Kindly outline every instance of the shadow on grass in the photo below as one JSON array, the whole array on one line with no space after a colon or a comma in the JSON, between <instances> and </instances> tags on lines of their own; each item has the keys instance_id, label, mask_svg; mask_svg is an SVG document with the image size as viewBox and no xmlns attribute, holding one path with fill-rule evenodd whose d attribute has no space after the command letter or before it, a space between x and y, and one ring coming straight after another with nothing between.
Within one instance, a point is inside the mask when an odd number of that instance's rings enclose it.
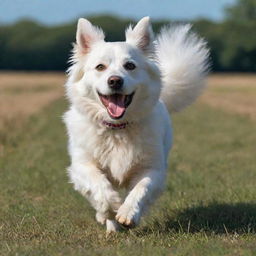
<instances>
[{"instance_id":1,"label":"shadow on grass","mask_svg":"<svg viewBox=\"0 0 256 256\"><path fill-rule=\"evenodd\" d=\"M186 233L208 232L218 234L232 234L236 233L240 234L251 233L256 233L256 204L247 203L227 204L213 203L207 206L197 206L180 211L175 213L171 216L167 214L162 217L165 221L158 222L156 219L153 224L153 227L149 228L145 227L142 231L142 233L149 233L153 232L166 233L175 233L179 232Z\"/></svg>"}]
</instances>

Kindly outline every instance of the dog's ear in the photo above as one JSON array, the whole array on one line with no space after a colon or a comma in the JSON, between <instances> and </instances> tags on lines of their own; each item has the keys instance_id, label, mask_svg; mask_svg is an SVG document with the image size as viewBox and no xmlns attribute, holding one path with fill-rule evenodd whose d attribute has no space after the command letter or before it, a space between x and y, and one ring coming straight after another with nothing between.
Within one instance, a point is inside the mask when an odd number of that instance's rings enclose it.
<instances>
[{"instance_id":1,"label":"dog's ear","mask_svg":"<svg viewBox=\"0 0 256 256\"><path fill-rule=\"evenodd\" d=\"M150 19L149 17L145 17L141 19L133 29L132 29L131 25L126 31L126 42L135 46L142 50L144 53L148 53L152 51L153 50L153 46L152 44L154 35L153 34L152 28L150 23Z\"/></svg>"},{"instance_id":2,"label":"dog's ear","mask_svg":"<svg viewBox=\"0 0 256 256\"><path fill-rule=\"evenodd\" d=\"M95 26L92 25L88 20L81 18L78 21L76 37L76 41L79 48L83 53L87 53L90 49L90 47L96 42L105 40L104 39L104 35L103 31L99 28Z\"/></svg>"}]
</instances>

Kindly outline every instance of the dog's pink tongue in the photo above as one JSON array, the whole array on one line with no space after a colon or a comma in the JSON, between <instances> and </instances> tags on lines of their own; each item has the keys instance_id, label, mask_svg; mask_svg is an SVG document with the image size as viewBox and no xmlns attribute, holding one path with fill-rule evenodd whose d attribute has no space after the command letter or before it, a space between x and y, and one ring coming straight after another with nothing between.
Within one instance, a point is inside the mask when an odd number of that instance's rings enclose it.
<instances>
[{"instance_id":1,"label":"dog's pink tongue","mask_svg":"<svg viewBox=\"0 0 256 256\"><path fill-rule=\"evenodd\" d=\"M109 112L110 115L115 118L119 118L120 117L124 114L125 110L125 95L117 94L113 95L110 95L108 100L109 100L107 108Z\"/></svg>"}]
</instances>

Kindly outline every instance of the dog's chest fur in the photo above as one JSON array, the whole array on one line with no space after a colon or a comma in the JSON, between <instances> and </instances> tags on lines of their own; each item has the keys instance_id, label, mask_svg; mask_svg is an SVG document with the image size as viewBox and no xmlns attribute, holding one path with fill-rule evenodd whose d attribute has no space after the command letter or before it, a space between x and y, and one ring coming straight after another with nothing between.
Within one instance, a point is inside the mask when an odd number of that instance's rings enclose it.
<instances>
[{"instance_id":1,"label":"dog's chest fur","mask_svg":"<svg viewBox=\"0 0 256 256\"><path fill-rule=\"evenodd\" d=\"M140 125L130 124L127 128L120 130L112 130L108 128L95 125L88 121L88 119L84 119L75 112L68 111L65 118L71 138L71 150L74 154L80 147L79 153L81 160L85 159L86 161L94 163L104 173L111 176L116 182L120 184L127 181L128 177L135 171L136 172L151 165L157 155L158 149L155 144L157 143L156 135L151 129L149 124L145 125Z\"/></svg>"},{"instance_id":2,"label":"dog's chest fur","mask_svg":"<svg viewBox=\"0 0 256 256\"><path fill-rule=\"evenodd\" d=\"M92 153L94 160L99 166L102 171L110 174L114 179L120 183L129 176L129 172L140 163L145 162L145 149L143 140L136 131L134 131L127 129L118 131L114 130L109 130L104 132L100 135L94 138L96 139Z\"/></svg>"}]
</instances>

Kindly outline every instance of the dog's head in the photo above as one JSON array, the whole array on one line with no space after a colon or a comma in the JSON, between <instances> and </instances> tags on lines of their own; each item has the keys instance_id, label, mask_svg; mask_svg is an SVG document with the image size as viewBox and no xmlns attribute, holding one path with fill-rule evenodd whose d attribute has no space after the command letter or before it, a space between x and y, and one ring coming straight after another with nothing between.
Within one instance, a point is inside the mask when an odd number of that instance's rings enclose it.
<instances>
[{"instance_id":1,"label":"dog's head","mask_svg":"<svg viewBox=\"0 0 256 256\"><path fill-rule=\"evenodd\" d=\"M79 19L77 30L75 51L73 57L73 65L70 69L70 78L67 84L68 94L74 104L82 111L90 111L93 116L114 122L117 120L138 120L151 111L155 105L159 97L161 87L159 71L152 58L154 50L153 43L153 33L148 17L144 17L133 29L130 26L126 31L126 42L105 42L102 30L94 26L87 20L83 19Z\"/></svg>"}]
</instances>

